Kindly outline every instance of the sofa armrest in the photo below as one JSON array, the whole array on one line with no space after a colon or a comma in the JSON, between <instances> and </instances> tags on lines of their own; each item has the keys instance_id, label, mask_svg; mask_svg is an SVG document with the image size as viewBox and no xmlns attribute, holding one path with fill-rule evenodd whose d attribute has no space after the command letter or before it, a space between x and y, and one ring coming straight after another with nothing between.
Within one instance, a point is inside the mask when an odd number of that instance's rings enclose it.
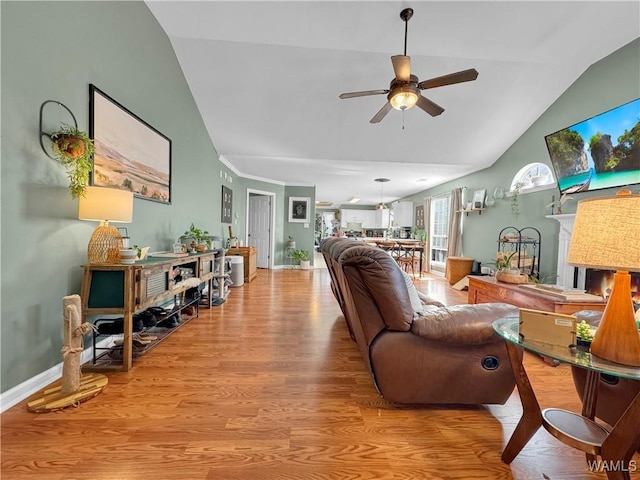
<instances>
[{"instance_id":1,"label":"sofa armrest","mask_svg":"<svg viewBox=\"0 0 640 480\"><path fill-rule=\"evenodd\" d=\"M476 345L497 342L502 340L493 329L492 324L497 319L510 316L518 316L519 310L516 306L502 303L488 303L484 304L462 305L441 308L426 312L414 320L410 330L415 334L426 339L453 344L465 344Z\"/></svg>"}]
</instances>

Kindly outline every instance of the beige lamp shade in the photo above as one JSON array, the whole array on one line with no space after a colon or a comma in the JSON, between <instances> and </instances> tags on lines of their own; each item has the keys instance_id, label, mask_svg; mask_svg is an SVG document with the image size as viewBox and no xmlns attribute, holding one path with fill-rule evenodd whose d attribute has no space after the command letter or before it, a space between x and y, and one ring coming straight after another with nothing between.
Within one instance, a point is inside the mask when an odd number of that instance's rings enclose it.
<instances>
[{"instance_id":1,"label":"beige lamp shade","mask_svg":"<svg viewBox=\"0 0 640 480\"><path fill-rule=\"evenodd\" d=\"M119 263L120 259L120 251L123 247L122 236L116 227L111 226L108 222L131 223L133 207L133 194L129 191L99 187L88 186L84 196L79 197L78 215L79 219L86 220L99 221L100 225L95 229L90 239L87 250L89 263L94 264Z\"/></svg>"},{"instance_id":2,"label":"beige lamp shade","mask_svg":"<svg viewBox=\"0 0 640 480\"><path fill-rule=\"evenodd\" d=\"M627 365L640 366L640 335L635 321L633 305L631 297L631 279L628 271L640 271L640 195L632 195L629 191L623 190L616 195L582 200L578 204L567 260L568 264L589 268L616 270L613 288L591 346L592 354L611 361Z\"/></svg>"},{"instance_id":3,"label":"beige lamp shade","mask_svg":"<svg viewBox=\"0 0 640 480\"><path fill-rule=\"evenodd\" d=\"M78 218L82 220L103 221L126 223L132 223L133 199L133 193L129 191L93 186L88 186L85 195L79 197Z\"/></svg>"},{"instance_id":4,"label":"beige lamp shade","mask_svg":"<svg viewBox=\"0 0 640 480\"><path fill-rule=\"evenodd\" d=\"M640 271L640 195L624 194L586 199L578 203L575 221L567 259L568 263L577 266L613 270Z\"/></svg>"}]
</instances>

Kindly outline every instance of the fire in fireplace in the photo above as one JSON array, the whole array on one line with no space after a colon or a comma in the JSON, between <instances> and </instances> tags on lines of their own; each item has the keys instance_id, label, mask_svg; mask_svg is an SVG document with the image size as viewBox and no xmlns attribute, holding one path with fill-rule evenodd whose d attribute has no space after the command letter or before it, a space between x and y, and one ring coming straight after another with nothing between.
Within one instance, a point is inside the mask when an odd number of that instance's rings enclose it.
<instances>
[{"instance_id":1,"label":"fire in fireplace","mask_svg":"<svg viewBox=\"0 0 640 480\"><path fill-rule=\"evenodd\" d=\"M610 296L613 285L615 271L592 269L586 269L585 276L586 274L585 288L588 293L608 298ZM640 304L640 272L630 272L631 278L631 287L632 299L635 304Z\"/></svg>"}]
</instances>

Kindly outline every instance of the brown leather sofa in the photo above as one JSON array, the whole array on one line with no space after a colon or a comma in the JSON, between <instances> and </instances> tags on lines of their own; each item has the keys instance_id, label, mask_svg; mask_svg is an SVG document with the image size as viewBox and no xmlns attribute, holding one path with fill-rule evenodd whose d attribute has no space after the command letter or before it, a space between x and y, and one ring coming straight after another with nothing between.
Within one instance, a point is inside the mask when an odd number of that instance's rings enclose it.
<instances>
[{"instance_id":1,"label":"brown leather sofa","mask_svg":"<svg viewBox=\"0 0 640 480\"><path fill-rule=\"evenodd\" d=\"M613 426L632 401L640 392L640 382L635 380L616 377L614 376L601 374L599 379L596 406L596 417ZM582 368L572 366L572 374L575 387L582 402L587 371ZM602 316L602 312L594 311L582 311L575 314L579 322L584 319L588 323L593 326L597 326Z\"/></svg>"},{"instance_id":2,"label":"brown leather sofa","mask_svg":"<svg viewBox=\"0 0 640 480\"><path fill-rule=\"evenodd\" d=\"M446 307L423 296L421 302L425 310L417 312L403 273L395 261L381 249L348 239L326 239L321 246L333 283L332 288L344 314L352 336L355 340L380 394L389 401L405 404L503 404L513 391L515 384L504 342L494 331L491 324L496 318L518 314L518 308L505 304L483 304Z\"/></svg>"}]
</instances>

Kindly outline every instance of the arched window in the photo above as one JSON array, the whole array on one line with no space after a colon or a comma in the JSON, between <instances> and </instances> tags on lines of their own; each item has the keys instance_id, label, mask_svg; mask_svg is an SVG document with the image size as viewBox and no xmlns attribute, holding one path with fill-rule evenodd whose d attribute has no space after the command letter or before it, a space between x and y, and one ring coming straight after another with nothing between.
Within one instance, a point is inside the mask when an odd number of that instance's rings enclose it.
<instances>
[{"instance_id":1,"label":"arched window","mask_svg":"<svg viewBox=\"0 0 640 480\"><path fill-rule=\"evenodd\" d=\"M537 162L528 164L523 167L517 172L512 181L510 187L510 191L516 190L516 185L520 185L520 192L525 193L553 188L556 184L554 176L550 168L545 164Z\"/></svg>"}]
</instances>

